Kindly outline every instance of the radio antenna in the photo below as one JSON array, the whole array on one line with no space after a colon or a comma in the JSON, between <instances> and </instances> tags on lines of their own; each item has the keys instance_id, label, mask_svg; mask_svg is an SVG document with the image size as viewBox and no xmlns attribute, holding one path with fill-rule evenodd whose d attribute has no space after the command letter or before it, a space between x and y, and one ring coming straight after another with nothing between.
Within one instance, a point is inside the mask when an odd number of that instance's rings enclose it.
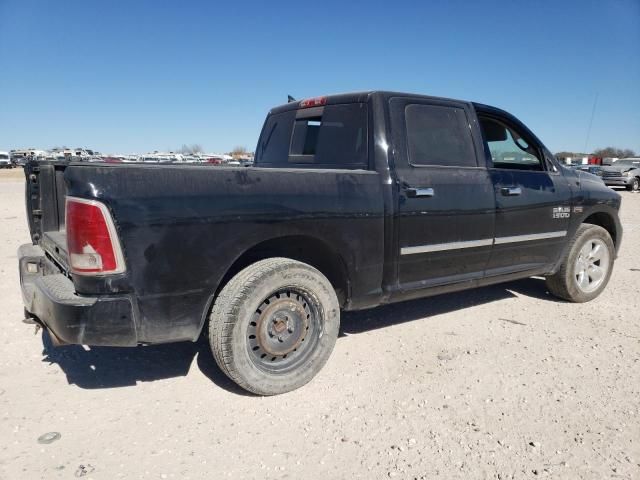
<instances>
[{"instance_id":1,"label":"radio antenna","mask_svg":"<svg viewBox=\"0 0 640 480\"><path fill-rule=\"evenodd\" d=\"M587 148L589 140L596 108L599 92L596 92L592 109L591 116L589 124L584 147L583 153L588 154Z\"/></svg>"}]
</instances>

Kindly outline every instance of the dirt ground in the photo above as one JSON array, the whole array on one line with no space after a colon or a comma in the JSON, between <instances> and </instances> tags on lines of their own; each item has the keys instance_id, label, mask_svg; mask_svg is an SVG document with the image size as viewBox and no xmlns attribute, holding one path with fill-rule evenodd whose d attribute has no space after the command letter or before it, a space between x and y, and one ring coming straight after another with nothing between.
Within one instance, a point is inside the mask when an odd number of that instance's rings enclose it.
<instances>
[{"instance_id":1,"label":"dirt ground","mask_svg":"<svg viewBox=\"0 0 640 480\"><path fill-rule=\"evenodd\" d=\"M185 343L132 349L69 347L51 349L45 336L23 323L16 254L17 246L29 241L23 201L23 183L15 172L0 172L0 297L3 301L0 321L0 479L142 478L157 479L285 478L296 479L380 478L469 479L553 478L564 479L640 478L640 195L622 191L623 244L608 288L596 301L579 305L560 302L549 296L541 279L533 279L343 315L341 336L327 365L313 382L296 392L262 399L239 391L218 369L205 343ZM40 435L57 431L61 437L48 444L38 443Z\"/></svg>"}]
</instances>

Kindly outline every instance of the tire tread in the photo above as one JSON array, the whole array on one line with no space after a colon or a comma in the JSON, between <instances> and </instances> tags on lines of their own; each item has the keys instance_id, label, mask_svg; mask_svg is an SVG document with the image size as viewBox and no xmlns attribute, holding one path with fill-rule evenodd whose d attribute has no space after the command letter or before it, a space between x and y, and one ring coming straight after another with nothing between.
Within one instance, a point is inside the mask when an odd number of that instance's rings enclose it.
<instances>
[{"instance_id":1,"label":"tire tread","mask_svg":"<svg viewBox=\"0 0 640 480\"><path fill-rule=\"evenodd\" d=\"M214 358L221 369L228 377L245 390L261 395L270 394L248 383L236 368L233 350L233 330L241 309L245 302L249 300L260 283L266 275L295 267L305 269L317 275L323 275L311 266L288 258L278 257L273 257L251 264L232 278L222 289L213 303L209 317L209 341ZM317 367L321 368L324 362Z\"/></svg>"},{"instance_id":2,"label":"tire tread","mask_svg":"<svg viewBox=\"0 0 640 480\"><path fill-rule=\"evenodd\" d=\"M599 294L601 290L606 286L608 279L603 283L603 287L593 296L591 295L578 297L570 291L571 281L571 270L573 267L572 262L569 261L576 245L580 241L584 238L588 232L604 232L610 241L612 241L607 231L599 226L591 224L583 223L578 228L575 234L569 243L565 256L561 265L556 273L546 277L546 285L550 292L555 296L570 302L574 302L578 303L590 300ZM614 259L612 255L611 260L611 265L609 271L609 276L613 266Z\"/></svg>"}]
</instances>

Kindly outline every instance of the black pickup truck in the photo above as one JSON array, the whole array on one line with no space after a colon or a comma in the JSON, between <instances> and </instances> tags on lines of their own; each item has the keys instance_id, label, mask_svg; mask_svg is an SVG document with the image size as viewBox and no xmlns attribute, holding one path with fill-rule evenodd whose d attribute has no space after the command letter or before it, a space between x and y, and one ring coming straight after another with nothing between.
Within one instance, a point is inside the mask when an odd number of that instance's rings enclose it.
<instances>
[{"instance_id":1,"label":"black pickup truck","mask_svg":"<svg viewBox=\"0 0 640 480\"><path fill-rule=\"evenodd\" d=\"M549 291L566 301L581 302L596 298L608 282L622 234L618 213L621 197L592 174L563 168L535 135L511 114L486 105L434 97L386 92L369 92L312 98L271 109L259 137L254 167L221 167L181 165L29 163L25 168L27 209L32 242L19 248L19 266L24 304L28 317L46 328L55 342L115 346L131 346L198 339L205 332L218 365L232 379L247 390L264 395L286 392L307 383L327 361L338 335L340 311L359 309L534 276L546 276Z\"/></svg>"}]
</instances>

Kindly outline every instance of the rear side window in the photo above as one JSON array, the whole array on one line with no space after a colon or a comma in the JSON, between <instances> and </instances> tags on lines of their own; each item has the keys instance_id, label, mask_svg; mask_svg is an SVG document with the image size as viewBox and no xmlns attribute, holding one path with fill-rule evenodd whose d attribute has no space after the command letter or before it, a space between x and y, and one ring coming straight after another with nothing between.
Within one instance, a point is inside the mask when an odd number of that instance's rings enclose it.
<instances>
[{"instance_id":1,"label":"rear side window","mask_svg":"<svg viewBox=\"0 0 640 480\"><path fill-rule=\"evenodd\" d=\"M295 111L289 111L280 114L270 115L267 119L260 138L256 152L256 156L255 163L270 164L287 163L291 134L295 117Z\"/></svg>"},{"instance_id":2,"label":"rear side window","mask_svg":"<svg viewBox=\"0 0 640 480\"><path fill-rule=\"evenodd\" d=\"M272 115L266 121L257 150L256 165L273 166L302 166L332 168L366 168L368 163L367 140L368 117L366 104L353 103L290 111Z\"/></svg>"},{"instance_id":3,"label":"rear side window","mask_svg":"<svg viewBox=\"0 0 640 480\"><path fill-rule=\"evenodd\" d=\"M405 115L409 160L412 165L423 166L454 166L473 167L477 166L469 123L463 109L455 107L417 104L410 104L405 107Z\"/></svg>"}]
</instances>

